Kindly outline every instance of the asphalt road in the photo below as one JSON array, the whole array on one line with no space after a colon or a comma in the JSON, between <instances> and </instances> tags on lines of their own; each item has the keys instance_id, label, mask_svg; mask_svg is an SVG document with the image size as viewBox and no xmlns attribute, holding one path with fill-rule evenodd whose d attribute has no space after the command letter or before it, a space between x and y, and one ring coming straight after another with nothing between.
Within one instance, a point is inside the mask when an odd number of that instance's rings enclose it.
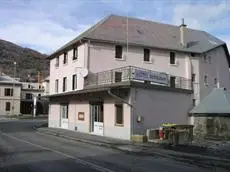
<instances>
[{"instance_id":1,"label":"asphalt road","mask_svg":"<svg viewBox=\"0 0 230 172\"><path fill-rule=\"evenodd\" d=\"M223 169L219 169L212 167L198 166L184 162L179 162L172 159L166 159L155 156L142 156L132 155L111 149L64 139L53 136L37 134L33 129L33 126L44 123L46 121L38 120L15 120L10 121L0 121L0 172L48 172L52 171L57 172L92 172L96 171L105 172L121 172L125 171L130 172L180 172L212 172L226 172L229 170Z\"/></svg>"}]
</instances>

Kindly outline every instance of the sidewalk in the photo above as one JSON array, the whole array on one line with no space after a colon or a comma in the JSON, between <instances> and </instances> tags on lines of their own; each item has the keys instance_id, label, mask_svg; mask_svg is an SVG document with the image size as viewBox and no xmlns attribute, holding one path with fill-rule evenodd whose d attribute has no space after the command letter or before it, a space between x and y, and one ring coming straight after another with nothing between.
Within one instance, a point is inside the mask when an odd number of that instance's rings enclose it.
<instances>
[{"instance_id":1,"label":"sidewalk","mask_svg":"<svg viewBox=\"0 0 230 172\"><path fill-rule=\"evenodd\" d=\"M46 134L64 138L85 143L112 148L118 150L128 153L139 155L150 156L156 156L165 158L169 158L181 161L185 161L191 163L191 164L213 166L213 165L218 166L226 167L230 168L230 163L229 156L222 155L215 151L210 150L203 147L193 146L194 145L186 146L176 146L174 147L165 145L150 143L133 143L129 141L122 140L110 138L102 136L98 136L89 134L66 130L62 129L52 128L37 128L37 132L41 134Z\"/></svg>"}]
</instances>

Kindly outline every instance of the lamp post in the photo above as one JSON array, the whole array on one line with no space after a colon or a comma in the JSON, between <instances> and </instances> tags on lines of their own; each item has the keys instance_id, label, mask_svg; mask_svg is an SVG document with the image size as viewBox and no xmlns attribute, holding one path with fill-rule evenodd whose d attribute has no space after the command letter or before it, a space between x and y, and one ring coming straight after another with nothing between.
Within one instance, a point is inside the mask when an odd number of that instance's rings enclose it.
<instances>
[{"instance_id":1,"label":"lamp post","mask_svg":"<svg viewBox=\"0 0 230 172\"><path fill-rule=\"evenodd\" d=\"M16 92L15 91L15 83L16 69L16 63L14 60L14 64L13 62L14 66L13 75L13 89L12 93L13 95L12 108L12 115L14 115L14 111L15 107L14 102L14 97Z\"/></svg>"}]
</instances>

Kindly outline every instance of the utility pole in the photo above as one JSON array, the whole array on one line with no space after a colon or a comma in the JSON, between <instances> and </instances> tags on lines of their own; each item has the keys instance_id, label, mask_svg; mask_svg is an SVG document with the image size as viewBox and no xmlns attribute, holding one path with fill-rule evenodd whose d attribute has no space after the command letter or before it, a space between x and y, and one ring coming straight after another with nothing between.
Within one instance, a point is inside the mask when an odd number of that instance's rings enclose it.
<instances>
[{"instance_id":1,"label":"utility pole","mask_svg":"<svg viewBox=\"0 0 230 172\"><path fill-rule=\"evenodd\" d=\"M13 97L12 102L12 115L14 115L15 104L14 100L15 96L14 98L16 92L15 91L15 83L16 69L16 64L17 64L14 60L13 66L14 64L13 77L13 88L12 92L13 96L12 94Z\"/></svg>"}]
</instances>

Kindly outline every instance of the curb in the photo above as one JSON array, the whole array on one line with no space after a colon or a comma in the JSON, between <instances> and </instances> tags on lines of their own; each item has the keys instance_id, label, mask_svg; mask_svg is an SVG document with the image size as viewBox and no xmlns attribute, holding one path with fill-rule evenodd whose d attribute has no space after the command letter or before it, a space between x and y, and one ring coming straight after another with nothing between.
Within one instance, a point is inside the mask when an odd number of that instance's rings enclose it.
<instances>
[{"instance_id":1,"label":"curb","mask_svg":"<svg viewBox=\"0 0 230 172\"><path fill-rule=\"evenodd\" d=\"M111 148L116 150L124 152L129 154L133 154L141 156L159 156L163 158L170 158L178 161L182 161L187 162L187 163L201 166L205 166L220 167L228 169L230 168L230 160L221 158L213 157L211 157L196 155L196 158L193 154L192 156L186 155L180 154L182 155L176 155L172 153L167 153L166 155L165 151L159 152L155 151L154 153L149 152L138 151L126 149L118 146L109 144L107 143L91 141L92 140L81 139L65 136L59 133L51 132L38 131L36 127L34 127L37 133L54 136L71 140L89 144L98 146L102 146L107 148Z\"/></svg>"}]
</instances>

